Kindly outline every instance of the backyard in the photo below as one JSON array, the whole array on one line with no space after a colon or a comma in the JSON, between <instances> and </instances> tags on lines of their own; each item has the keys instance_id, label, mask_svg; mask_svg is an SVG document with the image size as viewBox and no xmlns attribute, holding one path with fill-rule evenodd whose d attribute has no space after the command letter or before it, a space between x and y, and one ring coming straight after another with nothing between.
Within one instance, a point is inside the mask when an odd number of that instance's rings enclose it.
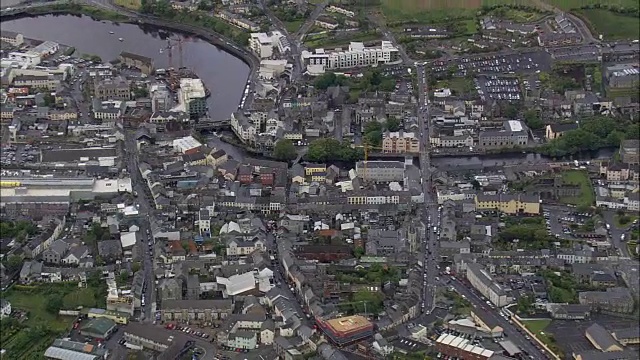
<instances>
[{"instance_id":1,"label":"backyard","mask_svg":"<svg viewBox=\"0 0 640 360\"><path fill-rule=\"evenodd\" d=\"M562 173L562 181L567 184L579 185L580 187L581 193L579 197L566 197L561 199L561 202L574 205L580 207L591 207L595 201L595 195L587 171L571 170Z\"/></svg>"}]
</instances>

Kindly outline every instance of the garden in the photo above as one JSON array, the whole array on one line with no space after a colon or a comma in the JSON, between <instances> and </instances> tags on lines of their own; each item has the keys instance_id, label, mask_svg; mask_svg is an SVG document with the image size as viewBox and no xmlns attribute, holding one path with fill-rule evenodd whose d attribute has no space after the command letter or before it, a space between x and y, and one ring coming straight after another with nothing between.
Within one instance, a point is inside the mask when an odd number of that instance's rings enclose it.
<instances>
[{"instance_id":1,"label":"garden","mask_svg":"<svg viewBox=\"0 0 640 360\"><path fill-rule=\"evenodd\" d=\"M67 316L61 316L57 313L62 309L74 310L80 307L105 307L106 288L101 285L105 281L100 281L98 272L88 282L88 287L78 288L77 283L46 283L30 285L15 285L2 294L2 298L12 303L13 315L0 321L0 342L6 351L2 359L41 359L45 350L57 338L64 335L69 331L74 318Z\"/></svg>"}]
</instances>

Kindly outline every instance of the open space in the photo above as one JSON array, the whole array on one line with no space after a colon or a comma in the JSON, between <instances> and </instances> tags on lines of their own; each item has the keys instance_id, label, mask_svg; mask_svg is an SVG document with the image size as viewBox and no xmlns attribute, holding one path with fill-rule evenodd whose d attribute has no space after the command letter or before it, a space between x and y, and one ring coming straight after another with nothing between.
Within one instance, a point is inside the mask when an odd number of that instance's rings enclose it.
<instances>
[{"instance_id":1,"label":"open space","mask_svg":"<svg viewBox=\"0 0 640 360\"><path fill-rule=\"evenodd\" d=\"M638 39L638 30L640 27L640 17L627 16L614 13L610 11L599 9L591 9L589 10L578 10L573 12L579 15L589 23L596 36L602 35L604 40L633 39Z\"/></svg>"},{"instance_id":2,"label":"open space","mask_svg":"<svg viewBox=\"0 0 640 360\"><path fill-rule=\"evenodd\" d=\"M578 197L567 197L560 200L564 203L579 206L592 206L595 200L595 196L590 179L586 171L574 170L562 172L562 178L565 183L570 184L579 185L581 189L581 195Z\"/></svg>"},{"instance_id":3,"label":"open space","mask_svg":"<svg viewBox=\"0 0 640 360\"><path fill-rule=\"evenodd\" d=\"M141 0L115 0L115 4L122 7L130 9L137 10L141 7Z\"/></svg>"},{"instance_id":4,"label":"open space","mask_svg":"<svg viewBox=\"0 0 640 360\"><path fill-rule=\"evenodd\" d=\"M616 5L627 8L637 8L638 4L637 0L542 0L545 2L555 7L559 8L563 10L567 10L578 9L584 6L599 4L608 5Z\"/></svg>"},{"instance_id":5,"label":"open space","mask_svg":"<svg viewBox=\"0 0 640 360\"><path fill-rule=\"evenodd\" d=\"M294 21L285 22L284 24L286 29L289 33L293 33L297 32L304 22L304 20L296 20Z\"/></svg>"},{"instance_id":6,"label":"open space","mask_svg":"<svg viewBox=\"0 0 640 360\"><path fill-rule=\"evenodd\" d=\"M531 332L535 334L539 334L541 330L542 331L551 323L551 319L538 319L534 320L523 320L522 322Z\"/></svg>"}]
</instances>

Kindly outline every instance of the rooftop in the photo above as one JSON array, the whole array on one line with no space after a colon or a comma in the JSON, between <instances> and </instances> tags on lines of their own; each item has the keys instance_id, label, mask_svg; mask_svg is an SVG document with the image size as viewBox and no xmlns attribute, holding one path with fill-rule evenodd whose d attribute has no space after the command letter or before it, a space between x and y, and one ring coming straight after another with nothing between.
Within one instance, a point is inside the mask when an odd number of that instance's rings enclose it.
<instances>
[{"instance_id":1,"label":"rooftop","mask_svg":"<svg viewBox=\"0 0 640 360\"><path fill-rule=\"evenodd\" d=\"M328 320L325 322L333 329L338 332L352 332L362 330L371 327L372 323L364 317L359 315L353 315L355 316L350 316Z\"/></svg>"}]
</instances>

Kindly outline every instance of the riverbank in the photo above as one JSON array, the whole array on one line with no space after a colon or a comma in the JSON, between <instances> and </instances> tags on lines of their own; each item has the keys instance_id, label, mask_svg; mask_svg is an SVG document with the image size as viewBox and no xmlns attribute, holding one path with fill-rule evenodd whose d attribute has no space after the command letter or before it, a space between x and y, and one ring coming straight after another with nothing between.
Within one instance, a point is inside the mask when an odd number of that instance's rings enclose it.
<instances>
[{"instance_id":1,"label":"riverbank","mask_svg":"<svg viewBox=\"0 0 640 360\"><path fill-rule=\"evenodd\" d=\"M90 5L68 4L58 4L56 5L49 5L37 6L23 9L19 12L9 15L3 15L1 20L6 21L15 20L26 17L37 17L47 15L71 15L78 16L85 15L99 21L111 21L117 23L126 23L151 26L160 29L197 37L209 43L222 49L226 52L236 57L246 64L250 69L250 79L254 77L259 67L260 60L249 50L233 42L233 40L216 33L211 30L187 24L178 23L173 21L157 17L137 13L127 9L115 7L113 11L96 7Z\"/></svg>"}]
</instances>

